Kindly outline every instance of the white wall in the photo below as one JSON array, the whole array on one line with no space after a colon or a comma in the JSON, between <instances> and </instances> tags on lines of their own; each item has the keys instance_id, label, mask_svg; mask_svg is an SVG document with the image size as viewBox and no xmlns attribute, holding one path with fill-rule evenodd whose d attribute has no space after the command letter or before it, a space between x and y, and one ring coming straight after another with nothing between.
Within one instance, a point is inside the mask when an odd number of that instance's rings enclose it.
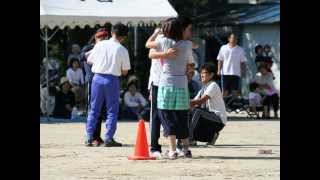
<instances>
[{"instance_id":1,"label":"white wall","mask_svg":"<svg viewBox=\"0 0 320 180\"><path fill-rule=\"evenodd\" d=\"M273 66L272 70L275 76L274 82L277 89L280 93L280 24L272 24L268 25L244 25L242 33L242 41L241 46L244 48L248 62L248 67L249 67L248 71L249 75L243 79L242 84L243 92L245 96L248 92L248 84L250 80L256 72L256 67L254 62L255 56L254 47L258 44L264 45L268 44L272 47L272 51L275 57Z\"/></svg>"}]
</instances>

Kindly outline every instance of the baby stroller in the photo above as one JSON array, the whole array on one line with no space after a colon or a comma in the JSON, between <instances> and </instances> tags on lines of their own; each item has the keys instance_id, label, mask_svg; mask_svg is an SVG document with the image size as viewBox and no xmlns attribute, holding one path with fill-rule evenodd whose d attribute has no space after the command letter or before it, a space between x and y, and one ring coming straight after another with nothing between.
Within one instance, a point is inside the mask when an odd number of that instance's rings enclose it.
<instances>
[{"instance_id":1,"label":"baby stroller","mask_svg":"<svg viewBox=\"0 0 320 180\"><path fill-rule=\"evenodd\" d=\"M256 113L252 111L250 106L249 103L249 99L242 97L238 96L236 91L233 91L229 96L225 97L224 98L226 109L226 111L230 113L233 112L237 113L237 114L241 112L246 112L249 118L250 118L254 119L258 117Z\"/></svg>"}]
</instances>

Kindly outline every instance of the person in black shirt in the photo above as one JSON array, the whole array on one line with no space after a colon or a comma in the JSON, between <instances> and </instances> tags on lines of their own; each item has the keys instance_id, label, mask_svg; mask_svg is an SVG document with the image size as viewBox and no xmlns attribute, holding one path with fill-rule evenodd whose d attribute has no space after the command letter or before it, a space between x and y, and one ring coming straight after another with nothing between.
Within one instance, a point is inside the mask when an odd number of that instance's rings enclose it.
<instances>
[{"instance_id":1,"label":"person in black shirt","mask_svg":"<svg viewBox=\"0 0 320 180\"><path fill-rule=\"evenodd\" d=\"M65 118L70 119L72 110L75 105L75 96L73 92L71 90L71 86L68 79L66 77L62 77L60 83L60 91L57 92L56 96L54 114L53 112L53 117L58 118Z\"/></svg>"}]
</instances>

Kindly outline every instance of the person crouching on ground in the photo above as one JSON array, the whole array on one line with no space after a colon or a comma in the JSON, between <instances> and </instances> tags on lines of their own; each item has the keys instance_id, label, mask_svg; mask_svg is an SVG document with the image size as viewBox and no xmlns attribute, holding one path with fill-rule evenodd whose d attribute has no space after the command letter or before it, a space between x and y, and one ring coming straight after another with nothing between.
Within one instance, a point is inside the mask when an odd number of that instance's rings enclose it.
<instances>
[{"instance_id":1,"label":"person crouching on ground","mask_svg":"<svg viewBox=\"0 0 320 180\"><path fill-rule=\"evenodd\" d=\"M204 107L211 112L214 112L217 116L223 123L225 125L227 121L227 116L226 112L225 105L221 91L217 83L213 81L215 68L213 64L208 63L201 65L200 72L201 79L203 86L203 88L199 91L197 95L190 103L191 107ZM223 127L216 127L212 130L215 131L215 135L212 141L213 142L208 142L208 145L214 145L219 135L219 132L223 129L224 125Z\"/></svg>"},{"instance_id":2,"label":"person crouching on ground","mask_svg":"<svg viewBox=\"0 0 320 180\"><path fill-rule=\"evenodd\" d=\"M86 127L87 138L86 142L86 146L92 146L93 136L99 116L100 115L104 100L106 103L106 116L107 118L106 123L105 146L108 147L118 147L123 145L114 140L114 135L116 131L119 108L120 88L120 83L119 76L123 75L127 75L131 67L128 50L121 44L124 40L128 33L128 27L120 23L118 23L112 27L112 38L97 43L92 50L88 58L88 63L93 63L92 70L94 76L92 80L91 91L91 106L88 117Z\"/></svg>"},{"instance_id":3,"label":"person crouching on ground","mask_svg":"<svg viewBox=\"0 0 320 180\"><path fill-rule=\"evenodd\" d=\"M126 112L128 113L130 119L138 119L141 113L147 104L147 102L140 92L137 91L136 86L134 82L131 82L128 86L128 91L125 93L124 98Z\"/></svg>"}]
</instances>

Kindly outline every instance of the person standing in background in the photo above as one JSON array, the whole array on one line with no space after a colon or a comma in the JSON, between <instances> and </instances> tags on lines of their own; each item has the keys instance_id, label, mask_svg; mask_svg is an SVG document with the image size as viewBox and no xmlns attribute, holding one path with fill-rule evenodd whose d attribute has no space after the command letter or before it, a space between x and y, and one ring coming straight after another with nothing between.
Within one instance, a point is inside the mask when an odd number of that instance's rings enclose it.
<instances>
[{"instance_id":1,"label":"person standing in background","mask_svg":"<svg viewBox=\"0 0 320 180\"><path fill-rule=\"evenodd\" d=\"M230 33L228 36L228 43L224 45L221 47L217 58L218 62L218 70L217 75L221 76L222 85L223 93L223 97L227 96L234 91L236 91L239 96L241 93L240 87L241 79L241 75L244 75L245 71L245 62L247 61L245 55L244 51L241 47L237 45L237 37L235 33Z\"/></svg>"}]
</instances>

